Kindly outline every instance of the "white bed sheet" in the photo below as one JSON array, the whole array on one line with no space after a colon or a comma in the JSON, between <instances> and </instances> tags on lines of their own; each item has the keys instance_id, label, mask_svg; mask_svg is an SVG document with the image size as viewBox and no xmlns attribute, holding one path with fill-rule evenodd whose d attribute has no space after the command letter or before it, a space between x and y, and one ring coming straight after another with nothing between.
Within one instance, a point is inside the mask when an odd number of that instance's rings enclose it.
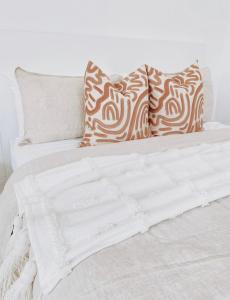
<instances>
[{"instance_id":1,"label":"white bed sheet","mask_svg":"<svg viewBox=\"0 0 230 300\"><path fill-rule=\"evenodd\" d=\"M17 141L11 144L11 163L13 170L14 170L26 163L38 158L54 153L70 150L80 147L81 138L77 138L79 139L74 139L58 141L46 143L36 144L23 145L18 145ZM205 130L214 130L223 128L230 127L221 123L217 122L207 122L204 126Z\"/></svg>"},{"instance_id":2,"label":"white bed sheet","mask_svg":"<svg viewBox=\"0 0 230 300\"><path fill-rule=\"evenodd\" d=\"M38 158L43 157L47 155L59 152L71 150L79 147L82 139L80 138L76 138L78 139L73 139L57 141L53 142L37 144L21 145L19 145L17 141L11 144L11 163L13 170L14 170L26 163Z\"/></svg>"}]
</instances>

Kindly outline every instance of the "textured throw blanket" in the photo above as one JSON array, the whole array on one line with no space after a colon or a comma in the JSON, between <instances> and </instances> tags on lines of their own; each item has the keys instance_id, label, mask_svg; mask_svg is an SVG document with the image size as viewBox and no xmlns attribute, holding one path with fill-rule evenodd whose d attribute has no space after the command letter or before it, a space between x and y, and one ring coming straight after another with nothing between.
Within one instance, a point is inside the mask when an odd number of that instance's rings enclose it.
<instances>
[{"instance_id":1,"label":"textured throw blanket","mask_svg":"<svg viewBox=\"0 0 230 300\"><path fill-rule=\"evenodd\" d=\"M75 266L89 256L100 250L124 240L138 233L147 231L149 227L162 221L176 216L195 207L205 205L210 202L230 195L230 141L216 144L209 144L151 154L135 154L119 156L112 156L82 159L81 161L47 171L35 176L29 176L15 186L19 207L21 224L13 234L9 248L8 256L1 267L0 274L6 274L0 281L0 287L3 295L11 299L20 299L18 295L23 291L24 295L28 295L37 269L41 287L44 294L49 293L61 279L65 277ZM17 268L20 271L10 289L6 292L7 281ZM15 248L19 240L23 246L19 249Z\"/></svg>"}]
</instances>

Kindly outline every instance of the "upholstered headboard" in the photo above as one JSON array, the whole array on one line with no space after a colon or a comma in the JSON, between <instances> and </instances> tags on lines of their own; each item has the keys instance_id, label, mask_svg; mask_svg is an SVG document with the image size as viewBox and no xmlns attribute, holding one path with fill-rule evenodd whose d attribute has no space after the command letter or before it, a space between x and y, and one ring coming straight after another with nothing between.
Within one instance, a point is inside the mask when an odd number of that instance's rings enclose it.
<instances>
[{"instance_id":1,"label":"upholstered headboard","mask_svg":"<svg viewBox=\"0 0 230 300\"><path fill-rule=\"evenodd\" d=\"M205 57L206 49L204 44L194 42L180 41L164 41L145 39L114 38L98 36L84 36L69 34L39 33L8 31L1 31L0 38L1 49L0 54L0 134L1 142L0 165L4 166L4 175L0 173L0 177L7 176L10 172L10 159L9 148L10 142L16 138L18 133L18 127L14 102L14 91L15 87L14 74L14 70L17 65L32 71L49 74L78 75L82 75L87 62L90 58L105 69L110 74L119 73L123 74L131 71L142 64L147 63L168 72L172 72L179 71L194 62L197 58L202 66L207 64Z\"/></svg>"}]
</instances>

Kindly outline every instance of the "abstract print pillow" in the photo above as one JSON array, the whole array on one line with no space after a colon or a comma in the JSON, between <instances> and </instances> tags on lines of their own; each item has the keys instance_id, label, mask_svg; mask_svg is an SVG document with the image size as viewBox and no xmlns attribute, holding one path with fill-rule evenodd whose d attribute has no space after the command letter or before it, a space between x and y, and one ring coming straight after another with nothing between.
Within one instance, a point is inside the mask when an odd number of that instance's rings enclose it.
<instances>
[{"instance_id":1,"label":"abstract print pillow","mask_svg":"<svg viewBox=\"0 0 230 300\"><path fill-rule=\"evenodd\" d=\"M147 70L149 82L149 123L152 135L156 136L196 132L203 130L204 99L203 88L203 83L201 73L199 68L195 63L182 72L174 74L165 74L154 68L147 66Z\"/></svg>"},{"instance_id":2,"label":"abstract print pillow","mask_svg":"<svg viewBox=\"0 0 230 300\"><path fill-rule=\"evenodd\" d=\"M81 146L89 146L107 143L112 143L130 140L146 138L151 135L148 123L148 110L149 106L148 97L148 80L146 66L141 67L116 83L112 83L111 79L97 66L93 62L89 62L86 70L84 86L85 110L85 131Z\"/></svg>"}]
</instances>

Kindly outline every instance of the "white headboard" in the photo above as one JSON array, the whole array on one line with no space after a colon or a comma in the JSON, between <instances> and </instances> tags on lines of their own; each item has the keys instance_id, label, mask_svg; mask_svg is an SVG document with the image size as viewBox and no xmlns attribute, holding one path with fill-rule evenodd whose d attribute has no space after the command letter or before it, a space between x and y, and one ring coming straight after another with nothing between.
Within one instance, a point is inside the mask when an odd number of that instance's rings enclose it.
<instances>
[{"instance_id":1,"label":"white headboard","mask_svg":"<svg viewBox=\"0 0 230 300\"><path fill-rule=\"evenodd\" d=\"M14 95L11 88L15 66L20 66L31 71L49 74L83 75L86 64L89 59L93 60L103 68L107 72L111 74L118 73L124 74L132 71L141 65L147 63L168 72L172 72L180 70L192 63L198 58L201 65L206 65L205 55L206 51L205 45L201 43L182 41L164 41L145 39L114 38L98 36L83 36L71 34L39 33L8 31L1 30L0 33L0 42L1 46L0 53L0 135L2 147L2 160L0 155L0 164L4 164L5 168L5 175L9 174L10 170L10 164L9 143L17 137L18 128L14 104Z\"/></svg>"}]
</instances>

